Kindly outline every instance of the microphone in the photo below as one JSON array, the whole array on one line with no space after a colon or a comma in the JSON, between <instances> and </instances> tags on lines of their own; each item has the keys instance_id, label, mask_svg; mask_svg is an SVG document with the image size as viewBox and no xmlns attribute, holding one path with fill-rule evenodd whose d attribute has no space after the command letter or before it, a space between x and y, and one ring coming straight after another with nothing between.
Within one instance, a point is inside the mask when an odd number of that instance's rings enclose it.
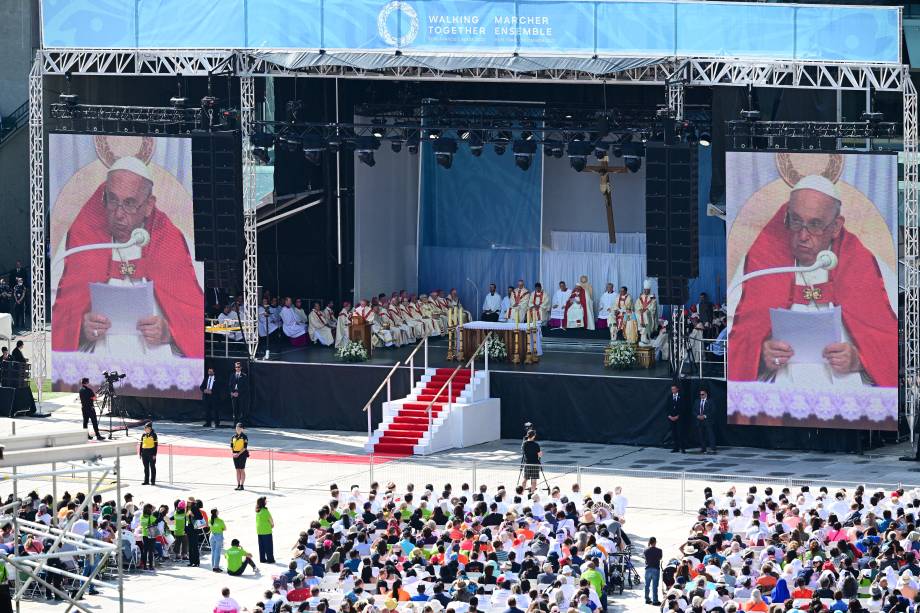
<instances>
[{"instance_id":1,"label":"microphone","mask_svg":"<svg viewBox=\"0 0 920 613\"><path fill-rule=\"evenodd\" d=\"M811 272L819 269L823 269L829 271L835 269L838 264L838 257L832 250L822 250L817 255L814 264L807 266L794 266L770 268L751 272L746 274L737 282L731 286L726 295L732 292L745 282L751 279L772 274L796 273L801 272Z\"/></svg>"},{"instance_id":2,"label":"microphone","mask_svg":"<svg viewBox=\"0 0 920 613\"><path fill-rule=\"evenodd\" d=\"M142 248L147 246L150 241L150 233L144 228L135 228L131 233L129 240L123 243L103 243L84 245L67 250L55 257L54 262L57 263L67 257L86 251L101 249L122 249L137 246Z\"/></svg>"}]
</instances>

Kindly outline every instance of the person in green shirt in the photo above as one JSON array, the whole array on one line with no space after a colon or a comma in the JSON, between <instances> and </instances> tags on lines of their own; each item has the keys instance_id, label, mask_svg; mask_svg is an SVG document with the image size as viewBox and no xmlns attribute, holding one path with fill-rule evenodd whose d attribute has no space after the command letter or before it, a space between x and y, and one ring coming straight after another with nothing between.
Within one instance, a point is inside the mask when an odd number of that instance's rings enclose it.
<instances>
[{"instance_id":1,"label":"person in green shirt","mask_svg":"<svg viewBox=\"0 0 920 613\"><path fill-rule=\"evenodd\" d=\"M607 599L605 589L604 591L605 581L603 576L597 569L596 562L592 561L588 563L587 570L581 574L581 578L587 580L595 590L602 604L602 610L607 610Z\"/></svg>"},{"instance_id":2,"label":"person in green shirt","mask_svg":"<svg viewBox=\"0 0 920 613\"><path fill-rule=\"evenodd\" d=\"M231 547L224 552L224 556L227 561L227 575L238 576L242 575L247 566L251 566L255 574L260 574L260 571L252 560L250 554L240 547L239 539L233 539L231 542Z\"/></svg>"},{"instance_id":3,"label":"person in green shirt","mask_svg":"<svg viewBox=\"0 0 920 613\"><path fill-rule=\"evenodd\" d=\"M177 559L188 560L188 539L186 533L186 528L188 520L188 516L186 510L186 501L180 500L175 511L172 516L174 523L173 533L175 538L174 549L177 555Z\"/></svg>"},{"instance_id":4,"label":"person in green shirt","mask_svg":"<svg viewBox=\"0 0 920 613\"><path fill-rule=\"evenodd\" d=\"M140 522L142 533L142 546L143 544L140 568L152 571L154 570L155 548L155 535L151 533L156 529L158 521L157 517L154 513L153 505L148 503L143 506Z\"/></svg>"},{"instance_id":5,"label":"person in green shirt","mask_svg":"<svg viewBox=\"0 0 920 613\"><path fill-rule=\"evenodd\" d=\"M0 562L0 612L13 612L8 573L4 562Z\"/></svg>"},{"instance_id":6,"label":"person in green shirt","mask_svg":"<svg viewBox=\"0 0 920 613\"><path fill-rule=\"evenodd\" d=\"M226 528L225 523L222 519L218 517L218 509L215 508L210 510L210 537L211 555L212 571L218 573L223 571L220 566L223 547L224 532Z\"/></svg>"},{"instance_id":7,"label":"person in green shirt","mask_svg":"<svg viewBox=\"0 0 920 613\"><path fill-rule=\"evenodd\" d=\"M273 552L273 543L272 530L274 525L272 517L267 507L267 498L263 496L258 498L256 504L256 524L259 552L260 563L275 563Z\"/></svg>"}]
</instances>

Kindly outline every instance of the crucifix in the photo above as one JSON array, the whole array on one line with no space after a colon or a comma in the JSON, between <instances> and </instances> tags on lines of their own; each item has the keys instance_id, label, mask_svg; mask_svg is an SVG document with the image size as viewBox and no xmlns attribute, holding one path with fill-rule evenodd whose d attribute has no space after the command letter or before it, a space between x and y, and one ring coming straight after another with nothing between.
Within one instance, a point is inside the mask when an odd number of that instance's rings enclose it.
<instances>
[{"instance_id":1,"label":"crucifix","mask_svg":"<svg viewBox=\"0 0 920 613\"><path fill-rule=\"evenodd\" d=\"M595 173L599 175L600 181L599 187L604 199L606 214L609 239L611 244L616 244L616 233L613 209L612 208L612 187L609 174L622 174L627 172L626 166L608 166L608 156L605 155L601 161L596 165L588 166L584 169Z\"/></svg>"}]
</instances>

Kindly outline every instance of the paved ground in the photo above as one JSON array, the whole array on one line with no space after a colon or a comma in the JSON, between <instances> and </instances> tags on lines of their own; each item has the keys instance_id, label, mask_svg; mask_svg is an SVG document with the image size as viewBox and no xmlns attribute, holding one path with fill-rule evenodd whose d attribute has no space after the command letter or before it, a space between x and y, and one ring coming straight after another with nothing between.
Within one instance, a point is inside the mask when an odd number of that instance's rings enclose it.
<instances>
[{"instance_id":1,"label":"paved ground","mask_svg":"<svg viewBox=\"0 0 920 613\"><path fill-rule=\"evenodd\" d=\"M284 561L290 543L324 502L330 482L343 488L355 484L365 489L372 480L440 484L512 484L518 475L519 441L507 440L423 458L393 460L362 455L363 437L360 433L255 429L248 431L254 453L248 467L248 490L235 492L234 474L227 450L230 429L206 429L197 424L158 423L161 446L158 487L141 486L142 470L136 458L127 458L123 472L123 489L139 500L161 504L192 494L219 508L228 525L228 538L240 538L244 546L255 552L254 505L257 496L266 495L276 521L276 558ZM649 536L657 536L668 556L685 535L691 518L680 509L692 510L700 504L704 485L746 487L751 483L798 486L799 480L819 484L841 481L885 483L920 483L920 465L896 461L904 449L887 448L870 456L777 452L753 449L727 449L714 456L672 454L662 449L546 441L543 445L549 463L545 472L549 483L569 491L574 483L581 483L582 489L623 487L630 503L626 527L641 546ZM126 582L126 610L136 610L140 604L152 604L165 611L211 611L222 586L229 586L239 602L251 606L270 582L266 577L284 568L263 568L263 578L231 578L211 572L205 560L201 568L172 567L151 576L131 575ZM45 419L0 420L0 440L15 432L30 433L79 427L79 409L73 394L50 399L44 407L53 414ZM612 611L646 609L640 591L614 599ZM117 611L111 593L87 599L88 608L98 611ZM53 484L44 477L20 483L20 490L50 492ZM85 478L59 478L58 492L84 490ZM64 610L59 606L25 601L23 611ZM13 490L8 479L0 478L0 498ZM113 481L105 487L114 496Z\"/></svg>"}]
</instances>

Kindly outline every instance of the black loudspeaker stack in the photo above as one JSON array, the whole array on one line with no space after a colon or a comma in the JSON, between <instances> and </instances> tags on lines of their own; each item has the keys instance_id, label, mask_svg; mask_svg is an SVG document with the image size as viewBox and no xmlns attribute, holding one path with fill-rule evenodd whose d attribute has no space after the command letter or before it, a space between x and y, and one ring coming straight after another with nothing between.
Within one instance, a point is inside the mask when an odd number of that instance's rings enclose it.
<instances>
[{"instance_id":1,"label":"black loudspeaker stack","mask_svg":"<svg viewBox=\"0 0 920 613\"><path fill-rule=\"evenodd\" d=\"M239 132L215 132L211 133L195 133L192 137L192 170L196 260L204 262L205 286L238 290L242 285L242 262L244 250L242 199L242 157Z\"/></svg>"},{"instance_id":2,"label":"black loudspeaker stack","mask_svg":"<svg viewBox=\"0 0 920 613\"><path fill-rule=\"evenodd\" d=\"M683 143L666 145L662 143L647 143L646 148L646 211L647 275L658 279L658 299L661 304L685 304L688 299L688 282L699 275L698 206L698 179L697 146Z\"/></svg>"}]
</instances>

